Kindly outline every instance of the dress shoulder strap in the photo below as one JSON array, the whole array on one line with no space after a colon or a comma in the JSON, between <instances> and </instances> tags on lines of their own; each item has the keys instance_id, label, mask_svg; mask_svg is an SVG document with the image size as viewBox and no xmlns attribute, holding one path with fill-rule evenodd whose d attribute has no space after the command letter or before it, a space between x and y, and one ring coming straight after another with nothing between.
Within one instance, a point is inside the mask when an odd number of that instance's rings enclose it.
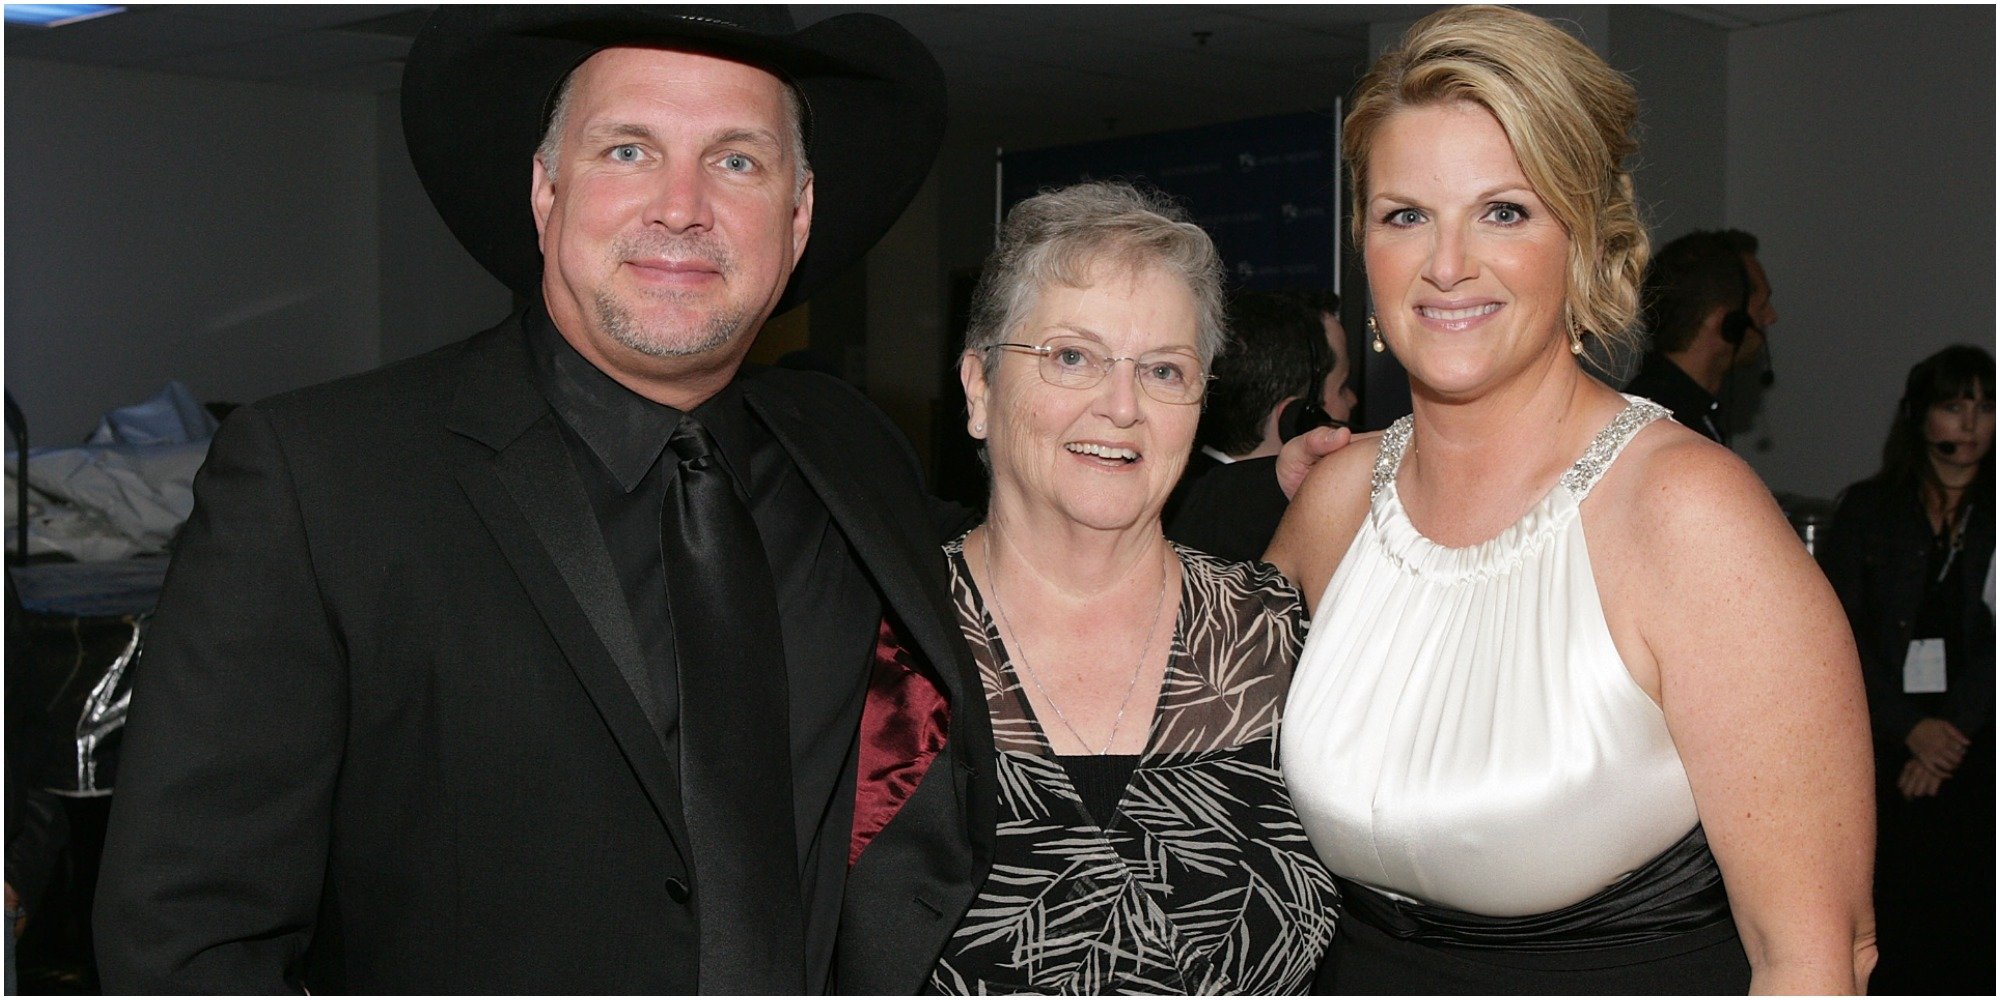
<instances>
[{"instance_id":1,"label":"dress shoulder strap","mask_svg":"<svg viewBox=\"0 0 2000 1000\"><path fill-rule=\"evenodd\" d=\"M1648 399L1627 395L1628 405L1598 433L1584 453L1563 476L1561 481L1578 503L1582 502L1626 446L1639 431L1655 420L1672 415L1670 410Z\"/></svg>"},{"instance_id":2,"label":"dress shoulder strap","mask_svg":"<svg viewBox=\"0 0 2000 1000\"><path fill-rule=\"evenodd\" d=\"M1385 430L1381 440L1371 479L1371 501L1377 497L1385 487L1393 482L1412 436L1413 416L1406 414Z\"/></svg>"}]
</instances>

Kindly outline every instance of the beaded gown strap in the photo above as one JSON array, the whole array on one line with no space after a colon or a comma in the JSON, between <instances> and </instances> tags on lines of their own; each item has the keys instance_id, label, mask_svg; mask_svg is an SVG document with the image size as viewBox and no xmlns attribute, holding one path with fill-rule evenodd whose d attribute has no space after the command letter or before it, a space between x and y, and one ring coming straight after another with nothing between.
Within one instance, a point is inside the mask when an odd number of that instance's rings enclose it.
<instances>
[{"instance_id":1,"label":"beaded gown strap","mask_svg":"<svg viewBox=\"0 0 2000 1000\"><path fill-rule=\"evenodd\" d=\"M1622 451L1641 429L1659 418L1671 416L1671 411L1648 399L1627 395L1628 405L1598 433L1584 453L1562 477L1561 481L1580 505Z\"/></svg>"},{"instance_id":2,"label":"beaded gown strap","mask_svg":"<svg viewBox=\"0 0 2000 1000\"><path fill-rule=\"evenodd\" d=\"M1371 501L1379 497L1382 490L1394 481L1402 459L1412 436L1413 416L1405 415L1385 430L1381 440L1371 479Z\"/></svg>"}]
</instances>

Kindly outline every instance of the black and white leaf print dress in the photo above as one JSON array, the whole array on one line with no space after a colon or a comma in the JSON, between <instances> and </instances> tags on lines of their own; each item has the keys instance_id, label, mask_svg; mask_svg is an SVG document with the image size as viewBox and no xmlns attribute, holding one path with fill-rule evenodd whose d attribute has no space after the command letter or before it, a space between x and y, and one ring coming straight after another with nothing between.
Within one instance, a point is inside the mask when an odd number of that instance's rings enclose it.
<instances>
[{"instance_id":1,"label":"black and white leaf print dress","mask_svg":"<svg viewBox=\"0 0 2000 1000\"><path fill-rule=\"evenodd\" d=\"M959 621L978 664L993 722L1000 793L994 860L988 878L934 970L929 988L946 994L1304 994L1333 933L1335 889L1304 835L1279 774L1279 716L1304 635L1300 594L1269 565L1228 562L1175 545L1183 567L1181 600L1170 659L1147 745L1108 824L1095 823L1043 735L990 615L965 566L961 539L947 546Z\"/></svg>"}]
</instances>

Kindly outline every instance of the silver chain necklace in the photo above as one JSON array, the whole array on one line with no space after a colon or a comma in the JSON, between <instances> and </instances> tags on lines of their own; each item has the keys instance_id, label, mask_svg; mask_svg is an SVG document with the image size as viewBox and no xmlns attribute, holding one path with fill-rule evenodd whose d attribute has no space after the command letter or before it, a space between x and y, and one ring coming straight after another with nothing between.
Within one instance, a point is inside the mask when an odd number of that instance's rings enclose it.
<instances>
[{"instance_id":1,"label":"silver chain necklace","mask_svg":"<svg viewBox=\"0 0 2000 1000\"><path fill-rule=\"evenodd\" d=\"M1021 635L1011 624L999 598L997 567L992 556L992 537L995 531L989 524L982 539L985 559L992 584L991 604L1007 632L1015 637L1014 653L1024 673L1064 727L1083 749L1090 750L1090 744L1067 718L1060 705L1038 679L1037 674L1028 661ZM1106 739L1100 747L1092 752L1099 756L1106 755L1114 743L1144 668L1162 610L1171 574L1163 567L1162 581L1148 628L1144 636L1132 676Z\"/></svg>"}]
</instances>

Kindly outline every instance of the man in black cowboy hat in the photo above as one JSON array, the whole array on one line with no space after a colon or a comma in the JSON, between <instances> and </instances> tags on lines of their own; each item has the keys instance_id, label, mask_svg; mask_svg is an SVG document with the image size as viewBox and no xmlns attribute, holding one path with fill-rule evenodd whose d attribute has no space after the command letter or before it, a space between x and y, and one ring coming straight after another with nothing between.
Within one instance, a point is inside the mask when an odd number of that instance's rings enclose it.
<instances>
[{"instance_id":1,"label":"man in black cowboy hat","mask_svg":"<svg viewBox=\"0 0 2000 1000\"><path fill-rule=\"evenodd\" d=\"M501 325L429 356L241 408L215 438L140 667L97 903L97 954L108 991L470 993L915 992L982 878L990 829L990 732L951 609L935 524L906 442L850 388L818 374L738 368L762 322L862 255L899 214L926 175L943 127L942 76L921 44L886 19L850 14L795 31L782 8L443 8L415 40L404 80L404 119L413 158L436 205L463 243L527 302Z\"/></svg>"}]
</instances>

